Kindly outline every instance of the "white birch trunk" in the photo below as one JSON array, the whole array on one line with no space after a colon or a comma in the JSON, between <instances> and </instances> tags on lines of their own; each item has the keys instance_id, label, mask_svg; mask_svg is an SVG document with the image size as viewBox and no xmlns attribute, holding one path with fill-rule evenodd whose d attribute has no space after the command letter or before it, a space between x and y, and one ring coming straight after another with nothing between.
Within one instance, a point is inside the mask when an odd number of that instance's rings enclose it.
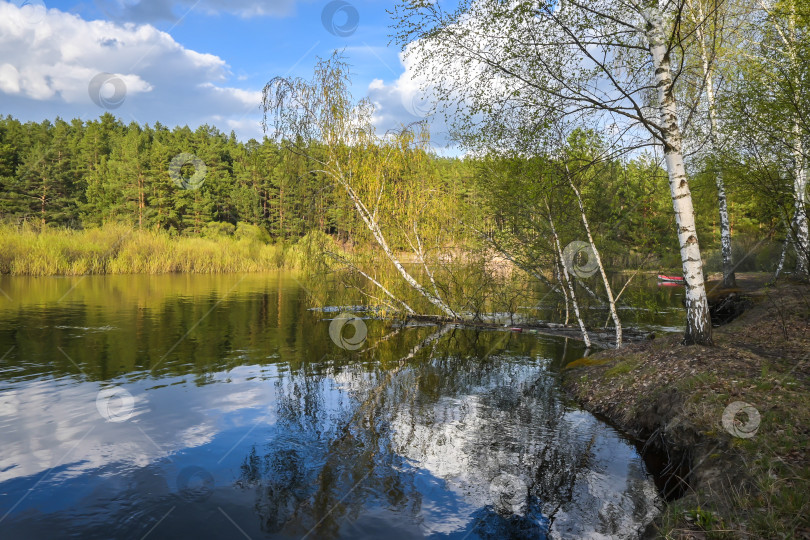
<instances>
[{"instance_id":1,"label":"white birch trunk","mask_svg":"<svg viewBox=\"0 0 810 540\"><path fill-rule=\"evenodd\" d=\"M696 35L700 48L702 67L706 85L706 95L710 125L709 141L713 160L720 155L718 140L719 129L713 79L713 72L705 41L704 26L705 19L701 0L691 0L690 10L696 30ZM727 199L722 170L714 170L717 191L721 234L721 249L723 280L721 285L725 288L736 288L736 279L734 271L730 222L727 205ZM694 15L694 7L695 3L697 7L697 16Z\"/></svg>"},{"instance_id":2,"label":"white birch trunk","mask_svg":"<svg viewBox=\"0 0 810 540\"><path fill-rule=\"evenodd\" d=\"M792 130L793 134L793 175L794 215L791 228L792 242L796 256L795 275L800 278L808 278L808 250L810 246L808 227L808 221L805 206L806 201L807 179L805 164L802 125L797 111L793 118ZM779 32L785 46L793 75L792 85L794 89L793 100L796 107L800 107L801 99L800 89L802 85L798 75L801 68L797 54L795 42L797 38L796 21L796 8L795 1L790 3L791 12L788 20L789 30L788 34Z\"/></svg>"},{"instance_id":3,"label":"white birch trunk","mask_svg":"<svg viewBox=\"0 0 810 540\"><path fill-rule=\"evenodd\" d=\"M564 280L569 290L574 311L585 343L587 348L591 348L591 341L583 320L581 316L572 281L569 277L566 265L562 263L562 272ZM548 218L551 229L555 247L560 261L564 260L563 252L559 240L553 221L548 203L546 203L548 214Z\"/></svg>"},{"instance_id":4,"label":"white birch trunk","mask_svg":"<svg viewBox=\"0 0 810 540\"><path fill-rule=\"evenodd\" d=\"M789 233L796 256L795 275L800 278L808 278L808 251L810 247L810 234L808 230L808 220L805 206L807 198L807 175L805 165L802 124L797 111L794 115L792 128L793 136L793 176L794 214ZM797 37L796 26L796 9L795 1L790 3L791 13L788 21L789 33L779 32L785 46L793 74L792 84L794 89L793 102L798 107L801 101L800 89L802 84L797 74L801 68L794 41Z\"/></svg>"},{"instance_id":5,"label":"white birch trunk","mask_svg":"<svg viewBox=\"0 0 810 540\"><path fill-rule=\"evenodd\" d=\"M805 280L808 276L808 258L810 247L810 231L808 231L808 218L805 204L807 200L807 176L804 152L802 123L797 112L794 116L793 128L794 142L793 148L794 166L794 185L795 209L794 213L795 235L794 248L796 255L796 264L795 273L798 278ZM791 42L788 47L793 72L794 104L800 108L801 98L800 90L801 84L798 74L801 68L795 45ZM789 22L791 40L798 39L796 25L796 8L795 0L791 4L791 12Z\"/></svg>"},{"instance_id":6,"label":"white birch trunk","mask_svg":"<svg viewBox=\"0 0 810 540\"><path fill-rule=\"evenodd\" d=\"M375 217L368 209L357 194L342 176L340 170L336 173L330 173L327 171L321 171L332 175L344 188L364 222L387 257L407 283L423 296L432 304L438 308L446 315L453 319L458 319L459 317L442 299L431 293L418 282L407 271L390 248Z\"/></svg>"},{"instance_id":7,"label":"white birch trunk","mask_svg":"<svg viewBox=\"0 0 810 540\"><path fill-rule=\"evenodd\" d=\"M561 268L562 264L555 254L554 261L555 259L555 276L560 284L561 292L563 293L565 305L565 320L564 324L567 326L569 322L570 316L569 300L567 290L566 292L565 286L560 268Z\"/></svg>"},{"instance_id":8,"label":"white birch trunk","mask_svg":"<svg viewBox=\"0 0 810 540\"><path fill-rule=\"evenodd\" d=\"M778 279L784 267L784 265L788 248L792 243L792 234L793 236L792 226L789 226L785 220L783 220L786 232L786 237L783 243L779 260L774 275L769 283L774 284Z\"/></svg>"},{"instance_id":9,"label":"white birch trunk","mask_svg":"<svg viewBox=\"0 0 810 540\"><path fill-rule=\"evenodd\" d=\"M568 177L569 184L576 195L582 220L592 252L596 261L602 277L608 299L610 313L615 325L616 345L616 349L621 348L622 344L622 325L616 309L613 293L597 248L592 237L580 192L575 186L569 175ZM566 166L566 175L569 173L567 165Z\"/></svg>"},{"instance_id":10,"label":"white birch trunk","mask_svg":"<svg viewBox=\"0 0 810 540\"><path fill-rule=\"evenodd\" d=\"M329 253L329 255L336 259L348 264L350 266L357 272L363 276L379 288L390 298L401 305L409 315L416 315L416 313L407 303L393 295L388 289L367 273L363 271L341 257L335 254ZM386 303L390 307L395 308Z\"/></svg>"},{"instance_id":11,"label":"white birch trunk","mask_svg":"<svg viewBox=\"0 0 810 540\"><path fill-rule=\"evenodd\" d=\"M795 236L794 249L797 257L795 272L798 278L808 278L808 250L810 250L810 232L808 228L808 217L806 212L807 190L807 174L805 163L801 127L797 118L793 127L795 138L793 151L794 163L794 184L793 188L795 201L794 218Z\"/></svg>"},{"instance_id":12,"label":"white birch trunk","mask_svg":"<svg viewBox=\"0 0 810 540\"><path fill-rule=\"evenodd\" d=\"M695 217L691 194L687 180L682 151L682 138L679 127L676 104L674 96L672 75L664 29L664 22L660 9L650 9L645 12L646 24L645 30L653 63L660 112L661 132L677 229L683 272L685 281L687 322L684 342L688 344L712 345L712 327L703 273L703 269L695 222Z\"/></svg>"}]
</instances>

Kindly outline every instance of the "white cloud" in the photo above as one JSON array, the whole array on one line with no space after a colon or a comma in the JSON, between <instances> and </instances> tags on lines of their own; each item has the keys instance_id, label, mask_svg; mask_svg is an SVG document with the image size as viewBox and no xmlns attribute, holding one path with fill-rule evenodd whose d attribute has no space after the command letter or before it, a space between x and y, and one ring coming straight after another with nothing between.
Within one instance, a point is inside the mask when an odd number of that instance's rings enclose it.
<instances>
[{"instance_id":1,"label":"white cloud","mask_svg":"<svg viewBox=\"0 0 810 540\"><path fill-rule=\"evenodd\" d=\"M110 112L126 121L196 126L207 122L219 126L238 126L240 138L260 137L258 106L260 92L227 86L232 77L227 63L220 57L184 48L169 35L148 24L120 24L107 21L87 21L76 15L53 9L45 11L42 7L21 9L14 5L0 0L0 89L5 111L23 120L39 120L56 117L93 119L106 111L91 98L93 91L108 99L115 89L113 84L91 86L91 81L100 73L109 73L126 92L122 102Z\"/></svg>"},{"instance_id":2,"label":"white cloud","mask_svg":"<svg viewBox=\"0 0 810 540\"><path fill-rule=\"evenodd\" d=\"M5 63L0 66L0 91L10 94L15 94L19 93L21 89L20 84L20 75L18 70L12 64Z\"/></svg>"},{"instance_id":3,"label":"white cloud","mask_svg":"<svg viewBox=\"0 0 810 540\"><path fill-rule=\"evenodd\" d=\"M21 119L39 121L56 117L94 119L105 111L90 95L91 80L102 72L124 83L125 95L121 104L109 110L125 122L154 123L195 127L207 123L226 131L234 130L241 139L260 138L260 91L231 87L243 78L235 76L223 58L185 48L170 35L149 24L121 23L97 20L88 22L77 15L41 7L20 9L16 5L0 0L0 95L5 106L4 110ZM429 117L433 146L441 153L458 153L455 149L447 149L449 129L441 115L428 116L434 101L430 90L422 92L423 81L415 75L415 61L400 53L400 76L390 84L376 78L368 87L368 95L376 107L374 121L380 132L398 128ZM250 4L256 12L280 14L295 4L291 0L287 2ZM113 83L95 87L96 101L114 105L118 102ZM226 5L210 0L208 6ZM233 9L243 4L236 2Z\"/></svg>"},{"instance_id":4,"label":"white cloud","mask_svg":"<svg viewBox=\"0 0 810 540\"><path fill-rule=\"evenodd\" d=\"M368 97L375 106L374 123L381 132L398 129L409 124L422 120L428 120L430 127L432 144L439 153L457 154L457 148L450 146L449 129L442 113L436 114L437 99L434 92L416 72L413 57L400 52L400 62L405 71L392 83L387 85L382 79L375 79L368 85Z\"/></svg>"}]
</instances>

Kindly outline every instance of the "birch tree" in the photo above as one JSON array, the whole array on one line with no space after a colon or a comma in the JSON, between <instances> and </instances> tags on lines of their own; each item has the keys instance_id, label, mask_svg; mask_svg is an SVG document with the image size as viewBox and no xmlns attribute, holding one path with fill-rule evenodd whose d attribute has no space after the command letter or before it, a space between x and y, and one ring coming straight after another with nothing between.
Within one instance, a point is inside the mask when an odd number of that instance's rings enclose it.
<instances>
[{"instance_id":1,"label":"birch tree","mask_svg":"<svg viewBox=\"0 0 810 540\"><path fill-rule=\"evenodd\" d=\"M734 119L735 126L729 130L736 136L744 138L748 144L747 153L758 159L766 159L782 173L793 203L791 209L785 209L786 237L777 272L781 271L787 248L792 245L796 256L795 275L807 280L810 251L810 233L808 229L807 188L808 144L810 140L810 80L806 67L810 61L810 5L797 0L753 0L746 22L740 48L743 61L738 63L734 72L734 86L727 97Z\"/></svg>"},{"instance_id":2,"label":"birch tree","mask_svg":"<svg viewBox=\"0 0 810 540\"><path fill-rule=\"evenodd\" d=\"M571 298L574 310L586 347L590 348L591 344L589 335L581 315L575 292L573 285L572 278L569 274L565 264L559 264L562 268L561 272L562 276ZM563 252L552 216L548 201L545 201L548 221L551 229L555 249L559 260L563 260ZM617 348L621 343L620 332L617 336ZM566 308L567 306L567 298L566 300Z\"/></svg>"},{"instance_id":3,"label":"birch tree","mask_svg":"<svg viewBox=\"0 0 810 540\"><path fill-rule=\"evenodd\" d=\"M589 346L591 342L574 285L578 285L598 301L602 301L585 283L575 280L567 268L563 251L563 243L556 223L558 219L566 229L571 228L571 223L566 222L566 218L576 224L576 219L560 210L571 206L571 193L555 189L555 184L564 184L566 176L553 166L548 158L526 160L519 157L489 156L479 161L480 173L477 180L483 183L482 190L486 190L484 214L497 221L500 225L488 234L479 234L482 240L519 268L548 287L548 295L558 293L562 296L564 304L564 325L568 325L572 307L585 343ZM617 345L621 345L621 327L619 323ZM549 272L558 283L553 283L543 272Z\"/></svg>"},{"instance_id":4,"label":"birch tree","mask_svg":"<svg viewBox=\"0 0 810 540\"><path fill-rule=\"evenodd\" d=\"M418 204L420 193L423 198L433 195L421 185L394 185L405 173L410 160L415 159L410 146L425 146L418 130L407 130L379 138L372 123L373 105L366 99L354 102L348 89L349 77L348 64L336 53L328 59L317 61L313 80L274 78L263 89L264 129L272 128L272 136L282 142L286 149L305 158L312 173L321 175L342 190L374 241L402 279L415 291L448 318L459 319L459 315L443 297L425 257L424 243L418 227L419 213L425 206ZM399 240L410 245L430 284L426 286L405 267L391 241L391 230L383 224L394 217L399 220ZM414 309L368 273L362 273L388 297L399 310L414 315ZM384 205L391 202L396 203L401 198L413 204L401 205L393 211ZM403 235L402 222L407 223L409 232Z\"/></svg>"},{"instance_id":5,"label":"birch tree","mask_svg":"<svg viewBox=\"0 0 810 540\"><path fill-rule=\"evenodd\" d=\"M722 287L727 288L736 287L735 267L733 259L731 229L725 183L722 167L717 166L722 152L720 141L721 131L719 123L718 102L716 96L717 79L714 59L718 52L719 46L718 42L722 39L724 18L720 12L722 8L717 0L686 0L686 14L691 24L702 76L702 85L706 103L706 114L708 121L708 143L713 174L717 191L720 227L722 269Z\"/></svg>"},{"instance_id":6,"label":"birch tree","mask_svg":"<svg viewBox=\"0 0 810 540\"><path fill-rule=\"evenodd\" d=\"M570 170L567 164L565 164L565 176L571 189L575 194L578 205L581 220L585 230L590 248L591 256L594 258L602 278L608 300L608 305L611 317L614 323L616 339L616 348L622 347L622 325L618 314L612 289L610 284L597 247L592 235L588 221L584 204L580 191L575 184Z\"/></svg>"},{"instance_id":7,"label":"birch tree","mask_svg":"<svg viewBox=\"0 0 810 540\"><path fill-rule=\"evenodd\" d=\"M787 62L787 68L782 72L787 74L788 84L783 85L790 93L786 102L790 111L791 123L791 150L793 165L794 221L794 230L796 258L796 275L807 279L809 268L808 259L810 252L810 233L806 206L807 202L807 155L805 143L810 131L807 97L806 92L810 87L806 70L807 52L808 27L810 11L805 3L801 3L802 12L799 12L799 1L789 0L777 5L777 10L768 11L768 19L774 21L774 28L779 35Z\"/></svg>"},{"instance_id":8,"label":"birch tree","mask_svg":"<svg viewBox=\"0 0 810 540\"><path fill-rule=\"evenodd\" d=\"M712 331L691 194L684 164L683 143L675 84L683 60L681 49L685 44L679 33L683 15L683 0L596 0L534 1L462 0L452 12L443 9L441 0L402 0L392 12L397 20L395 39L415 61L418 75L428 81L444 107L456 106L456 126L460 133L479 133L484 142L499 148L534 138L559 122L571 121L604 127L611 124L623 136L616 142L632 147L645 138L663 147L685 281L687 321L684 343L712 344Z\"/></svg>"}]
</instances>

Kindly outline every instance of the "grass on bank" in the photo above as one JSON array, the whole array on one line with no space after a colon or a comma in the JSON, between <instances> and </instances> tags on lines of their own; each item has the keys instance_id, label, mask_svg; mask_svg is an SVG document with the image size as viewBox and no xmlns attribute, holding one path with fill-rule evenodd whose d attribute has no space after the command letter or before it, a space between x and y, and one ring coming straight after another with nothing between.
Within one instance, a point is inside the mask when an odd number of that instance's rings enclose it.
<instances>
[{"instance_id":1,"label":"grass on bank","mask_svg":"<svg viewBox=\"0 0 810 540\"><path fill-rule=\"evenodd\" d=\"M259 227L244 223L227 227L218 226L206 228L202 237L173 236L164 231L141 230L122 225L112 224L97 228L78 230L59 228L45 228L40 230L24 227L0 226L0 273L4 274L33 276L143 273L147 274L256 272L282 268L297 269L306 267L313 253L320 252L323 243L332 241L328 236L312 232L294 244L271 243L269 235Z\"/></svg>"},{"instance_id":2,"label":"grass on bank","mask_svg":"<svg viewBox=\"0 0 810 540\"><path fill-rule=\"evenodd\" d=\"M787 284L750 292L755 306L733 322L715 330L715 347L680 346L680 336L668 336L617 351L604 351L565 370L566 385L589 410L601 412L625 430L645 438L652 433L665 440L673 453L688 452L691 471L690 487L685 496L668 504L657 524L656 536L670 539L731 538L810 538L810 286L798 284ZM723 424L723 413L732 402L744 402L753 406L760 416L758 428L750 438L733 436ZM743 412L734 417L734 425L744 426L753 420Z\"/></svg>"}]
</instances>

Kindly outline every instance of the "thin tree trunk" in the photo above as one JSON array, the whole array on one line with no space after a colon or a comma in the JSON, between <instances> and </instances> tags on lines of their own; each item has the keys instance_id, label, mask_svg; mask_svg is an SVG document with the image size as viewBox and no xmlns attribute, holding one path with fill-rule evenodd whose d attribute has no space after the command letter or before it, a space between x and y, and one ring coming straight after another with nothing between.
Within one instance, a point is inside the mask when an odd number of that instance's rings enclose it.
<instances>
[{"instance_id":1,"label":"thin tree trunk","mask_svg":"<svg viewBox=\"0 0 810 540\"><path fill-rule=\"evenodd\" d=\"M560 260L555 254L554 260L555 262L555 276L560 284L561 292L563 293L565 304L565 325L568 325L570 317L569 301L568 294L565 288L563 281L562 273L560 269L561 267Z\"/></svg>"},{"instance_id":2,"label":"thin tree trunk","mask_svg":"<svg viewBox=\"0 0 810 540\"><path fill-rule=\"evenodd\" d=\"M143 225L143 214L145 206L144 181L143 175L139 171L138 176L138 194L139 198L138 203L139 229L142 229Z\"/></svg>"},{"instance_id":3,"label":"thin tree trunk","mask_svg":"<svg viewBox=\"0 0 810 540\"><path fill-rule=\"evenodd\" d=\"M286 239L286 236L284 232L284 195L283 182L279 189L279 229L282 239Z\"/></svg>"},{"instance_id":4,"label":"thin tree trunk","mask_svg":"<svg viewBox=\"0 0 810 540\"><path fill-rule=\"evenodd\" d=\"M793 176L794 214L780 261L780 265L774 277L774 281L781 270L788 238L792 244L796 255L795 275L805 279L808 275L808 257L810 249L810 231L808 231L808 220L805 208L807 183L807 176L805 166L802 126L798 114L794 114L792 127L793 137ZM801 69L794 42L797 38L796 27L796 9L795 0L790 2L791 12L788 20L789 34L777 30L785 46L793 74L792 83L794 90L793 101L797 108L801 98L800 90L802 84L797 75Z\"/></svg>"},{"instance_id":5,"label":"thin tree trunk","mask_svg":"<svg viewBox=\"0 0 810 540\"><path fill-rule=\"evenodd\" d=\"M613 293L598 251L593 239L589 226L580 192L576 187L571 179L567 164L565 164L568 181L570 186L576 195L580 211L582 221L587 234L588 240L593 254L598 266L605 288L608 299L610 313L615 325L616 341L616 349L621 348L622 344L622 325L616 309Z\"/></svg>"},{"instance_id":6,"label":"thin tree trunk","mask_svg":"<svg viewBox=\"0 0 810 540\"><path fill-rule=\"evenodd\" d=\"M569 290L576 318L578 322L587 348L591 348L591 341L584 323L581 316L572 281L569 277L565 264L562 264L562 272L564 280ZM550 208L546 200L546 206L548 213L548 218L555 246L560 261L564 260L562 249L559 240L551 215Z\"/></svg>"},{"instance_id":7,"label":"thin tree trunk","mask_svg":"<svg viewBox=\"0 0 810 540\"><path fill-rule=\"evenodd\" d=\"M460 317L440 298L431 293L426 289L410 275L390 248L381 229L375 217L365 205L357 194L343 177L341 172L331 173L327 171L318 171L332 175L344 188L360 216L389 260L408 284L423 296L432 304L438 308L448 316L455 319Z\"/></svg>"},{"instance_id":8,"label":"thin tree trunk","mask_svg":"<svg viewBox=\"0 0 810 540\"><path fill-rule=\"evenodd\" d=\"M721 285L725 288L736 288L736 278L734 269L730 223L727 205L727 199L722 170L717 168L715 162L720 153L718 138L719 129L712 68L704 37L705 36L702 24L705 19L701 0L690 0L690 3L697 5L698 18L694 14L694 9L690 5L690 10L696 30L696 36L699 44L703 71L705 79L707 100L710 124L710 131L709 138L712 157L712 165L717 189L721 236L721 249L723 280Z\"/></svg>"},{"instance_id":9,"label":"thin tree trunk","mask_svg":"<svg viewBox=\"0 0 810 540\"><path fill-rule=\"evenodd\" d=\"M805 166L801 128L798 119L795 119L793 128L795 136L794 151L794 191L795 203L794 216L795 236L794 249L796 253L796 265L795 272L798 278L808 278L808 252L810 248L810 232L808 228L808 219L805 206L807 195L807 174Z\"/></svg>"},{"instance_id":10,"label":"thin tree trunk","mask_svg":"<svg viewBox=\"0 0 810 540\"><path fill-rule=\"evenodd\" d=\"M787 223L783 218L783 224L785 225L786 233L786 237L783 243L781 252L778 264L776 269L774 275L768 284L774 284L778 279L784 267L785 260L788 247L792 244L792 237L793 233L792 226L787 225Z\"/></svg>"},{"instance_id":11,"label":"thin tree trunk","mask_svg":"<svg viewBox=\"0 0 810 540\"><path fill-rule=\"evenodd\" d=\"M46 211L46 198L47 188L45 184L46 181L45 178L42 178L43 186L42 190L42 194L40 198L41 202L41 225L44 227L46 223L45 213Z\"/></svg>"},{"instance_id":12,"label":"thin tree trunk","mask_svg":"<svg viewBox=\"0 0 810 540\"><path fill-rule=\"evenodd\" d=\"M485 234L477 229L473 229L484 239L490 243L499 253L521 269L548 286L551 290L549 294L554 292L559 289L564 298L565 304L565 325L568 325L570 318L570 313L568 293L560 270L561 266L555 248L554 253L554 277L558 282L560 286L555 286L550 280L540 273L519 263L515 258L502 247L490 236ZM587 291L598 299L592 291Z\"/></svg>"},{"instance_id":13,"label":"thin tree trunk","mask_svg":"<svg viewBox=\"0 0 810 540\"><path fill-rule=\"evenodd\" d=\"M327 255L346 264L370 281L379 288L390 298L401 305L409 315L416 315L416 313L407 303L393 295L389 290L375 279L344 258L336 254L328 252Z\"/></svg>"},{"instance_id":14,"label":"thin tree trunk","mask_svg":"<svg viewBox=\"0 0 810 540\"><path fill-rule=\"evenodd\" d=\"M708 345L712 345L712 329L702 263L695 222L695 217L691 194L686 176L682 150L682 138L678 124L677 110L673 90L673 80L662 15L659 9L652 9L646 12L646 32L653 63L660 111L661 131L676 222L683 272L685 281L687 322L684 343Z\"/></svg>"}]
</instances>

